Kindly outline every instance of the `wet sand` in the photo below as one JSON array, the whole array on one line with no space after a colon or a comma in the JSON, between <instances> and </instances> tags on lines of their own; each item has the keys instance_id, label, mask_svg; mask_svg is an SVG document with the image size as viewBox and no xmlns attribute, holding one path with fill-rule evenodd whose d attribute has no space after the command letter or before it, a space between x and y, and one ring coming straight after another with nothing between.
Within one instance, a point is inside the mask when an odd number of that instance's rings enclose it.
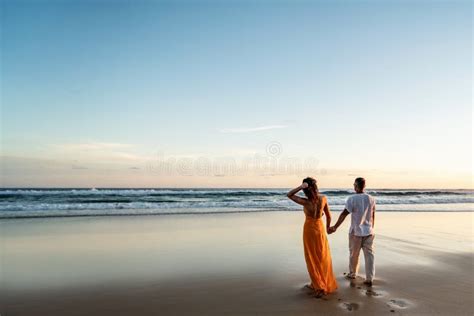
<instances>
[{"instance_id":1,"label":"wet sand","mask_svg":"<svg viewBox=\"0 0 474 316\"><path fill-rule=\"evenodd\" d=\"M300 288L309 281L303 256L302 239L303 213L270 212L266 213L117 217L97 217L0 220L1 279L0 284L0 315L291 315L358 315L472 315L474 311L473 300L473 217L471 213L378 213L376 220L376 279L372 288L364 287L362 277L350 282L344 279L348 259L348 219L337 233L329 236L334 266L339 285L338 291L321 299L313 298ZM362 254L360 276L365 275Z\"/></svg>"}]
</instances>

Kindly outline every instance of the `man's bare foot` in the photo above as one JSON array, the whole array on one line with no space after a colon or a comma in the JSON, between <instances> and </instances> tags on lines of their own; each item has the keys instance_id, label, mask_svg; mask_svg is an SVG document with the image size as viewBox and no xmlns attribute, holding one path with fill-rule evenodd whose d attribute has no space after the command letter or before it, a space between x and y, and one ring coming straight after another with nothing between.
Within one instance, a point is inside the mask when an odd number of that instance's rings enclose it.
<instances>
[{"instance_id":1,"label":"man's bare foot","mask_svg":"<svg viewBox=\"0 0 474 316\"><path fill-rule=\"evenodd\" d=\"M372 281L367 280L363 282L363 284L369 287L372 287L372 283L373 285Z\"/></svg>"},{"instance_id":2,"label":"man's bare foot","mask_svg":"<svg viewBox=\"0 0 474 316\"><path fill-rule=\"evenodd\" d=\"M350 274L346 274L344 277L347 279L352 280L356 279L356 276Z\"/></svg>"}]
</instances>

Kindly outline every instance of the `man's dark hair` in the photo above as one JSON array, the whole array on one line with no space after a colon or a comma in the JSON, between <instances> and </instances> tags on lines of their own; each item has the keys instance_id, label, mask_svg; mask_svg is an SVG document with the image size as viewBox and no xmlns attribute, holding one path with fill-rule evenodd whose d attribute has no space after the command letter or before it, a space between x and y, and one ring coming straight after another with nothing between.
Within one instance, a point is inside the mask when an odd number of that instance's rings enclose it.
<instances>
[{"instance_id":1,"label":"man's dark hair","mask_svg":"<svg viewBox=\"0 0 474 316\"><path fill-rule=\"evenodd\" d=\"M365 179L361 177L359 177L355 179L355 182L360 189L364 189L365 187Z\"/></svg>"}]
</instances>

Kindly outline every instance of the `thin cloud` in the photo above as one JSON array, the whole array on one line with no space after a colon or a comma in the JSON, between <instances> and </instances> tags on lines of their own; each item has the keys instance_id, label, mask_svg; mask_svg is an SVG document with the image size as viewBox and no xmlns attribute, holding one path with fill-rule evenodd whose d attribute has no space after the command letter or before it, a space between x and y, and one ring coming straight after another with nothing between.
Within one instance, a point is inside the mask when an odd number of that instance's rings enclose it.
<instances>
[{"instance_id":1,"label":"thin cloud","mask_svg":"<svg viewBox=\"0 0 474 316\"><path fill-rule=\"evenodd\" d=\"M288 127L285 125L269 125L267 126L252 127L234 128L230 128L220 129L219 131L222 133L249 133L263 131L275 129L280 129Z\"/></svg>"},{"instance_id":2,"label":"thin cloud","mask_svg":"<svg viewBox=\"0 0 474 316\"><path fill-rule=\"evenodd\" d=\"M76 143L66 144L52 145L55 147L59 149L68 150L103 150L120 149L133 147L133 145L129 144L115 143L93 142L90 142L86 143Z\"/></svg>"},{"instance_id":3,"label":"thin cloud","mask_svg":"<svg viewBox=\"0 0 474 316\"><path fill-rule=\"evenodd\" d=\"M87 167L78 165L72 165L72 167L70 168L78 170L83 170L88 169Z\"/></svg>"}]
</instances>

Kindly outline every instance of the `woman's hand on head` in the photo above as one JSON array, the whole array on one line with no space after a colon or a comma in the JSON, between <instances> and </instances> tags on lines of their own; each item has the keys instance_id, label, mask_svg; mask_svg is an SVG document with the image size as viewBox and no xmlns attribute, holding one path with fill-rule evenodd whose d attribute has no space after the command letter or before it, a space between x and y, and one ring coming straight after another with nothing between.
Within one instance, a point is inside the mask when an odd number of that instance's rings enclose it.
<instances>
[{"instance_id":1,"label":"woman's hand on head","mask_svg":"<svg viewBox=\"0 0 474 316\"><path fill-rule=\"evenodd\" d=\"M308 183L304 182L301 184L301 188L304 189L308 188Z\"/></svg>"}]
</instances>

